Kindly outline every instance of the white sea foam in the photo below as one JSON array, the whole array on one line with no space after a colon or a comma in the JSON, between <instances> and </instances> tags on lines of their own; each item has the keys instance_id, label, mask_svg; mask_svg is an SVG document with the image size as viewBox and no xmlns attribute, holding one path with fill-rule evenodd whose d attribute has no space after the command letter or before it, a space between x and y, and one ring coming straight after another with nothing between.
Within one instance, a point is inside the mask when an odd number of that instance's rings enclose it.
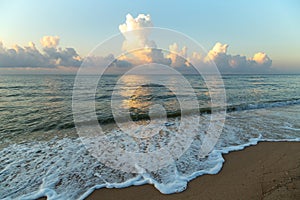
<instances>
[{"instance_id":1,"label":"white sea foam","mask_svg":"<svg viewBox=\"0 0 300 200\"><path fill-rule=\"evenodd\" d=\"M0 151L0 184L1 188L0 195L1 199L35 199L46 195L50 199L83 199L96 189L103 188L121 188L133 185L152 184L162 193L167 194L178 192L185 190L189 181L204 174L215 174L220 171L224 162L222 155L232 151L240 150L251 145L255 145L260 141L296 141L300 142L300 133L298 127L300 127L299 117L300 105L289 105L291 106L246 111L234 112L228 114L226 124L217 144L214 149L207 157L203 158L197 157L198 149L201 142L201 136L195 139L190 147L178 160L166 167L157 171L153 172L146 171L142 169L139 174L130 174L107 167L91 156L82 143L80 139L68 138L61 139L55 138L49 141L39 142L30 142L8 146ZM175 126L175 123L170 126Z\"/></svg>"}]
</instances>

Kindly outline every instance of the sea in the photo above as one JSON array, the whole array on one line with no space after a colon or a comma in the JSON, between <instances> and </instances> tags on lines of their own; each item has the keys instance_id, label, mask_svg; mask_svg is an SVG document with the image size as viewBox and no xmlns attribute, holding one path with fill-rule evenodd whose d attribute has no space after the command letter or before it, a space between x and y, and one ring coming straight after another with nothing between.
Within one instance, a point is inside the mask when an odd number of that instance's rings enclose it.
<instances>
[{"instance_id":1,"label":"sea","mask_svg":"<svg viewBox=\"0 0 300 200\"><path fill-rule=\"evenodd\" d=\"M106 164L102 160L91 154L89 150L78 133L74 119L74 110L72 105L75 75L0 75L0 199L35 199L46 196L50 199L84 199L96 189L107 188L120 188L137 185L151 184L162 193L169 194L184 191L191 180L205 174L216 174L220 172L225 161L223 155L232 151L241 150L250 145L255 145L261 141L300 141L300 75L294 74L287 75L283 74L270 75L262 74L241 75L237 74L221 75L226 93L226 117L216 143L206 156L199 156L198 153L205 130L211 122L212 108L210 92L204 80L199 79L199 75L185 75L196 96L199 107L198 111L190 113L199 117L190 116L185 132L196 131L195 136L187 149L166 166L155 170L125 171ZM122 143L124 152L128 146L133 151L145 152L157 150L168 144L180 125L182 111L178 95L172 92L172 88L156 84L146 84L136 88L130 96L127 91L132 90L132 84L146 79L140 75L128 75L126 81L118 82L119 75L104 75L99 81L95 94L95 111L98 125L103 127L104 133L116 143ZM143 127L147 125L152 118L148 116L151 106L159 104L165 109L167 122L162 124L163 130L156 134L148 134L146 139L141 137L133 140L136 129L127 127L129 134L124 134L118 128L112 110L112 95L115 90L120 90L118 95L124 99L114 110L124 108L129 109L130 118L131 122ZM172 87L177 87L179 83L175 77L156 75L160 79L167 79ZM180 94L184 101L189 103L191 94L187 91ZM95 137L92 141L97 143L97 136L87 124L86 129ZM85 79L94 79L93 75L87 75ZM187 137L182 133L181 138ZM80 111L84 117L84 111ZM147 128L141 131L147 132Z\"/></svg>"}]
</instances>

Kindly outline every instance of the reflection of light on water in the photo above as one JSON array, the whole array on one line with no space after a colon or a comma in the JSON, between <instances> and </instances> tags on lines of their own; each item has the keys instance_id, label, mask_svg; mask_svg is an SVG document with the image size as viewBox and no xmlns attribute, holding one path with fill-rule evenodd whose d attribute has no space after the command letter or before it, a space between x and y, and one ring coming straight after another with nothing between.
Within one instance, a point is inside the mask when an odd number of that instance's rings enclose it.
<instances>
[{"instance_id":1,"label":"reflection of light on water","mask_svg":"<svg viewBox=\"0 0 300 200\"><path fill-rule=\"evenodd\" d=\"M176 76L165 76L157 75L159 76L136 75L124 75L119 81L118 89L117 93L120 99L121 104L117 105L119 109L126 110L130 110L131 114L148 114L150 107L156 104L162 105L166 110L171 111L177 111L180 107L179 103L176 96L172 91L175 87L179 87L176 83ZM188 101L189 94L184 91L180 91L180 95L184 95ZM162 81L163 85L156 83Z\"/></svg>"},{"instance_id":2,"label":"reflection of light on water","mask_svg":"<svg viewBox=\"0 0 300 200\"><path fill-rule=\"evenodd\" d=\"M152 95L150 89L147 87L140 87L142 86L145 79L146 79L150 80L145 76L139 75L125 75L120 79L120 83L122 83L122 85L120 85L120 90L117 92L124 98L122 101L122 105L120 105L122 109L140 109L149 106L150 102L145 100L143 97Z\"/></svg>"},{"instance_id":3,"label":"reflection of light on water","mask_svg":"<svg viewBox=\"0 0 300 200\"><path fill-rule=\"evenodd\" d=\"M150 101L146 101L151 99L145 99L144 97L149 95L150 97L152 94L149 88L145 87L138 87L138 89L134 91L134 93L130 98L123 101L124 108L137 109L145 108L149 106L150 105Z\"/></svg>"}]
</instances>

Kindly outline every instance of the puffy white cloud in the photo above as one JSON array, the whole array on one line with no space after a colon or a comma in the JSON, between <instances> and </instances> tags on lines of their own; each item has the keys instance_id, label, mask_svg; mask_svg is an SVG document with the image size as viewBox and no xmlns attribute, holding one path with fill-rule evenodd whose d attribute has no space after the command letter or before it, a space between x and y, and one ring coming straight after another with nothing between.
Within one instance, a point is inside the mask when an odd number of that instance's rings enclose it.
<instances>
[{"instance_id":1,"label":"puffy white cloud","mask_svg":"<svg viewBox=\"0 0 300 200\"><path fill-rule=\"evenodd\" d=\"M40 41L41 45L46 48L56 48L58 46L60 39L58 36L44 36Z\"/></svg>"},{"instance_id":2,"label":"puffy white cloud","mask_svg":"<svg viewBox=\"0 0 300 200\"><path fill-rule=\"evenodd\" d=\"M254 61L260 65L269 65L269 67L272 63L272 60L264 53L263 52L259 52L255 54L252 59Z\"/></svg>"},{"instance_id":3,"label":"puffy white cloud","mask_svg":"<svg viewBox=\"0 0 300 200\"><path fill-rule=\"evenodd\" d=\"M127 14L125 23L120 25L119 24L119 29L125 38L125 40L122 47L124 51L133 51L131 50L147 47L154 47L156 46L154 42L148 40L148 37L150 33L150 30L145 28L151 27L153 26L150 15L139 14L135 19L131 14Z\"/></svg>"},{"instance_id":4,"label":"puffy white cloud","mask_svg":"<svg viewBox=\"0 0 300 200\"><path fill-rule=\"evenodd\" d=\"M187 57L187 47L185 47L185 46L181 49L180 50L177 44L178 43L173 43L173 44L169 46L169 51L170 53L166 57L171 59L171 66L176 67L188 66Z\"/></svg>"},{"instance_id":5,"label":"puffy white cloud","mask_svg":"<svg viewBox=\"0 0 300 200\"><path fill-rule=\"evenodd\" d=\"M225 55L227 53L227 49L229 45L227 44L222 44L219 42L217 42L214 46L208 53L205 59L206 61L210 60L214 60L221 55Z\"/></svg>"},{"instance_id":6,"label":"puffy white cloud","mask_svg":"<svg viewBox=\"0 0 300 200\"><path fill-rule=\"evenodd\" d=\"M160 49L156 49L156 45L154 41L149 40L150 29L146 29L153 26L150 15L140 14L135 18L130 14L127 14L125 23L120 25L119 28L120 31L123 35L125 39L122 46L124 53L118 60L126 60L134 65L146 63L156 63L169 64L171 63L170 59L166 58L163 53Z\"/></svg>"},{"instance_id":7,"label":"puffy white cloud","mask_svg":"<svg viewBox=\"0 0 300 200\"><path fill-rule=\"evenodd\" d=\"M123 24L119 25L119 28L122 33L129 31L131 31L147 27L151 27L153 26L150 15L140 14L135 18L130 14L127 14L126 17L126 22Z\"/></svg>"}]
</instances>

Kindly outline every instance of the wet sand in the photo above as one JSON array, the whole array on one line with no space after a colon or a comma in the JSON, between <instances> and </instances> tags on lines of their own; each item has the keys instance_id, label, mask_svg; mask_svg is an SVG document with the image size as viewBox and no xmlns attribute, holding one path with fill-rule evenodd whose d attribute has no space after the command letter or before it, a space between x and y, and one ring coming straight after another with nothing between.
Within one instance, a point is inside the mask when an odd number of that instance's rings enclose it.
<instances>
[{"instance_id":1,"label":"wet sand","mask_svg":"<svg viewBox=\"0 0 300 200\"><path fill-rule=\"evenodd\" d=\"M120 189L108 189L104 188L95 191L86 199L91 200L178 200L194 200L199 199L204 200L213 199L211 200L226 199L259 199L267 200L300 199L300 142L262 142L257 145L249 147L241 151L231 152L224 156L225 162L222 170L217 175L205 175L197 178L189 183L187 189L182 193L167 195L163 195L151 185L136 186Z\"/></svg>"}]
</instances>

